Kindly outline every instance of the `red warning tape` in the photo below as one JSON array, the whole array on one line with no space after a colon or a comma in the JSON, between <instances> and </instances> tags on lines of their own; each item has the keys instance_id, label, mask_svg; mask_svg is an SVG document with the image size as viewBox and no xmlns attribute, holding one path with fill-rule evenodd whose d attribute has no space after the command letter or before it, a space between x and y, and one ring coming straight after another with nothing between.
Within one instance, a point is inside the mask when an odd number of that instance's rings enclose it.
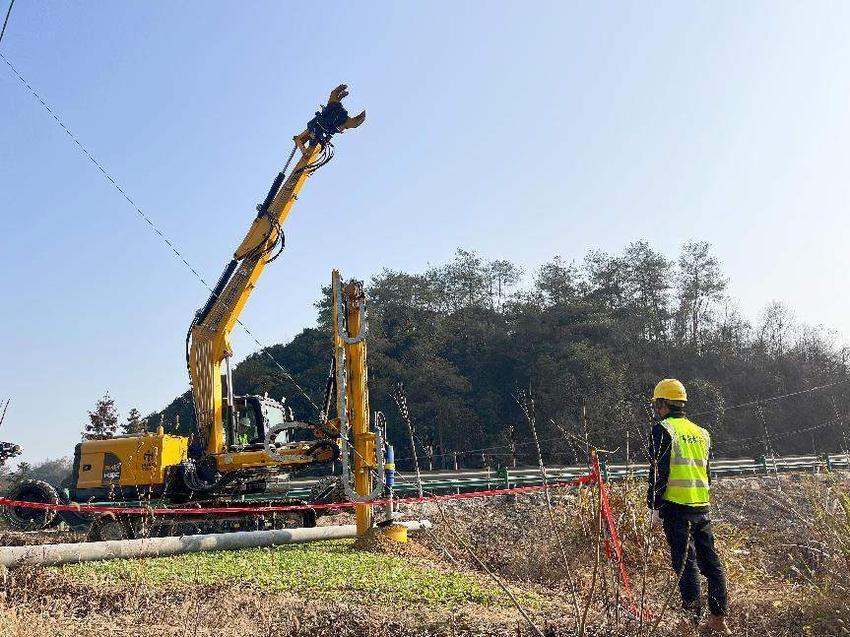
<instances>
[{"instance_id":1,"label":"red warning tape","mask_svg":"<svg viewBox=\"0 0 850 637\"><path fill-rule=\"evenodd\" d=\"M142 507L91 505L74 503L68 504L54 504L23 501L0 497L0 506L19 508L74 512L78 513L140 515L195 515L218 514L269 513L275 512L353 508L362 505L409 504L433 501L458 500L536 492L551 488L571 487L591 483L599 484L601 500L601 513L610 537L606 541L606 554L618 564L624 590L630 603L629 612L637 618L642 614L638 608L623 559L622 548L611 509L605 482L602 478L598 456L593 452L591 473L572 480L553 482L546 484L460 493L389 499L377 499L362 503L349 502L318 504L242 507ZM651 618L651 614L647 608L642 613L645 619Z\"/></svg>"},{"instance_id":2,"label":"red warning tape","mask_svg":"<svg viewBox=\"0 0 850 637\"><path fill-rule=\"evenodd\" d=\"M623 558L622 547L616 527L616 523L611 509L606 485L601 473L599 459L595 451L591 453L592 471L591 477L597 482L600 490L601 509L600 513L606 525L609 537L605 543L607 557L614 560L619 569L622 585L630 606L627 610L637 619L642 617L646 620L652 619L652 612L648 609L638 607L634 593L631 587L627 570Z\"/></svg>"},{"instance_id":3,"label":"red warning tape","mask_svg":"<svg viewBox=\"0 0 850 637\"><path fill-rule=\"evenodd\" d=\"M9 507L85 513L117 513L129 515L203 515L212 513L225 514L255 513L352 508L361 505L384 505L389 503L390 499L376 499L361 503L351 502L316 504L243 507L142 507L91 505L73 503L69 504L56 504L21 501L0 497L0 505ZM598 481L593 473L572 480L566 481L551 482L546 485L538 485L449 494L433 495L420 497L394 498L390 500L395 504L418 503L439 500L455 500L534 492L550 488L568 487Z\"/></svg>"}]
</instances>

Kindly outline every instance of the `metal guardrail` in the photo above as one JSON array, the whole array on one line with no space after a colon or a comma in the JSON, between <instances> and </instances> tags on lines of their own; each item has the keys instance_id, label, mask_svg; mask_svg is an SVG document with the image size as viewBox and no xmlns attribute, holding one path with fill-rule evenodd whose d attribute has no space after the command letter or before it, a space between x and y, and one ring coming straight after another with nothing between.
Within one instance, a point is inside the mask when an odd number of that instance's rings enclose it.
<instances>
[{"instance_id":1,"label":"metal guardrail","mask_svg":"<svg viewBox=\"0 0 850 637\"><path fill-rule=\"evenodd\" d=\"M422 487L425 494L452 492L457 493L541 485L543 481L538 467L508 469L503 467L495 470L489 468L448 471L434 471L422 472ZM785 472L850 470L850 454L826 454L822 455L723 459L712 459L710 470L713 477L740 475L765 475ZM321 478L314 478L272 483L266 493L241 496L246 505L253 501L266 501L276 499L292 499L309 500L312 486ZM622 464L608 464L603 461L600 465L606 481L630 478L639 479L647 477L650 465L644 463ZM553 483L569 481L588 474L589 466L551 466L546 468L547 481ZM398 474L393 494L398 498L418 495L417 483L408 475ZM122 502L127 506L146 506L147 502ZM95 505L114 505L114 502L96 502Z\"/></svg>"},{"instance_id":2,"label":"metal guardrail","mask_svg":"<svg viewBox=\"0 0 850 637\"><path fill-rule=\"evenodd\" d=\"M538 485L542 483L539 467L523 468L477 469L422 472L422 487L425 492L468 491ZM710 470L713 477L749 475L763 475L799 471L815 472L841 470L850 470L850 454L826 454L820 455L723 459L711 460ZM648 477L649 467L648 463L610 464L602 462L602 469L606 480L617 480L629 477L638 479ZM566 481L584 475L589 471L586 466L554 466L546 468L548 482ZM282 486L280 493L292 498L309 498L310 489L318 480L294 480ZM394 488L395 496L402 497L416 494L418 489L412 476L400 475Z\"/></svg>"}]
</instances>

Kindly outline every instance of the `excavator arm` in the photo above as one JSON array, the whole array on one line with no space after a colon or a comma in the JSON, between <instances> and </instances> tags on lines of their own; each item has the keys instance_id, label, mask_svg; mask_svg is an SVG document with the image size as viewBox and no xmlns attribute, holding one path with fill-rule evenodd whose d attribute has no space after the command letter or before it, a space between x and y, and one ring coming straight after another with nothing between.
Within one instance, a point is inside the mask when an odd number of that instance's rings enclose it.
<instances>
[{"instance_id":1,"label":"excavator arm","mask_svg":"<svg viewBox=\"0 0 850 637\"><path fill-rule=\"evenodd\" d=\"M297 163L288 175L286 166L276 177L265 199L257 208L258 214L224 270L205 305L197 312L187 335L187 365L191 381L198 434L209 454L217 455L225 452L227 445L224 417L222 382L222 362L226 363L229 378L229 359L232 355L230 335L265 266L279 254L284 240L282 228L301 190L311 174L330 160L333 155L331 139L335 134L360 125L365 119L365 112L351 118L340 102L348 94L346 85L341 85L331 92L327 103L308 124L306 129L294 138L295 146L288 165L296 153L300 153ZM228 390L232 404L232 382L228 382Z\"/></svg>"}]
</instances>

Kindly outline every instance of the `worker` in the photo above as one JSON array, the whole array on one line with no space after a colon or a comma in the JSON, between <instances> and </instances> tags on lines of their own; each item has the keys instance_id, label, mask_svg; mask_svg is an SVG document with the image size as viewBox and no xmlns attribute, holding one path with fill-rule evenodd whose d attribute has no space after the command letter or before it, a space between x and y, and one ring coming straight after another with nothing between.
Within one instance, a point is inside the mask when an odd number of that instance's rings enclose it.
<instances>
[{"instance_id":1,"label":"worker","mask_svg":"<svg viewBox=\"0 0 850 637\"><path fill-rule=\"evenodd\" d=\"M237 445L243 446L251 443L256 434L256 430L251 419L247 413L243 412L239 415L237 431Z\"/></svg>"},{"instance_id":2,"label":"worker","mask_svg":"<svg viewBox=\"0 0 850 637\"><path fill-rule=\"evenodd\" d=\"M651 527L661 521L670 550L672 566L677 575L683 611L679 627L683 634L694 634L702 615L699 573L707 578L710 616L704 627L705 631L728 635L732 633L727 624L728 599L725 573L715 547L709 511L710 500L709 433L688 419L685 413L687 394L684 385L676 379L668 378L657 383L652 396L652 406L658 421L652 429L652 452L647 499Z\"/></svg>"}]
</instances>

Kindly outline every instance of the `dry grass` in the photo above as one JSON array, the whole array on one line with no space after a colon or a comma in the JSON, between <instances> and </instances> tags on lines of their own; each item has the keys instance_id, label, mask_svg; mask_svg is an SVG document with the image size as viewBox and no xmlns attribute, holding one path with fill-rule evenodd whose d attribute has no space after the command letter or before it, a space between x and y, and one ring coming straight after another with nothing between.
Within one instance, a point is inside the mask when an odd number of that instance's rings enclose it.
<instances>
[{"instance_id":1,"label":"dry grass","mask_svg":"<svg viewBox=\"0 0 850 637\"><path fill-rule=\"evenodd\" d=\"M850 635L850 480L845 476L793 476L782 479L783 491L777 491L775 479L753 478L722 480L715 484L715 535L730 582L731 622L737 634L754 636ZM477 546L480 558L491 568L508 579L544 586L567 599L566 573L540 496L523 496L517 499L506 498L495 507L492 502L468 501L459 504L458 526ZM662 530L648 528L644 501L645 483L622 483L611 486L612 507L616 514L633 588L639 600L657 616L668 596L671 600L657 631L664 634L675 620L678 600ZM593 496L589 489L558 494L556 512L563 543L570 550L569 559L583 600L587 598L591 584L594 526ZM613 633L648 634L652 626L640 627L615 611L623 592L609 563L594 589L595 625ZM463 559L463 555L444 531L436 529L432 549L441 544Z\"/></svg>"},{"instance_id":2,"label":"dry grass","mask_svg":"<svg viewBox=\"0 0 850 637\"><path fill-rule=\"evenodd\" d=\"M231 554L218 560L229 565L227 578L211 581L203 567L184 569L179 577L121 577L128 566L17 571L8 579L0 609L0 633L17 637L44 635L169 635L258 635L507 635L530 634L518 613L501 600L478 594L435 605L413 593L397 599L358 589L356 573L345 560L334 562L334 590L262 585L256 571L265 561L237 558ZM719 481L714 488L717 542L730 579L731 622L737 635L756 637L787 637L803 635L850 635L850 481L833 476L784 477L780 493L774 479L752 478ZM471 545L480 559L519 594L536 625L548 635L575 635L575 612L566 585L566 570L541 496L524 496L491 500L466 500L443 506L452 520L452 533L439 524L440 515L426 506L421 512L438 524L402 555L376 541L365 547L377 552L365 562L359 557L351 563L403 576L397 560L410 560L431 569L427 577L474 582L472 589L493 590L472 559L456 542L455 534ZM672 601L657 628L630 621L618 609L619 582L608 561L602 560L595 585L591 586L595 521L593 493L587 489L554 494L554 514L583 605L592 595L586 635L671 635L677 602L665 544L660 529L647 529L642 484L614 484L611 495L622 533L628 567L636 592L657 615L668 596ZM155 574L161 567L138 562L130 569ZM93 578L94 573L112 573L118 576Z\"/></svg>"},{"instance_id":3,"label":"dry grass","mask_svg":"<svg viewBox=\"0 0 850 637\"><path fill-rule=\"evenodd\" d=\"M317 635L334 635L361 637L395 634L405 636L428 634L516 635L517 617L509 610L498 606L462 605L445 608L411 604L357 604L357 591L340 592L335 600L320 600L308 596L266 591L250 587L209 585L187 583L168 587L91 583L84 582L51 569L30 569L14 573L0 620L1 634L18 637L32 637L44 635L73 635L82 637L100 635L206 636L233 637L248 635L307 637Z\"/></svg>"},{"instance_id":4,"label":"dry grass","mask_svg":"<svg viewBox=\"0 0 850 637\"><path fill-rule=\"evenodd\" d=\"M25 532L9 530L0 532L0 546L13 546L36 545L56 543L61 543L80 542L85 541L85 533L70 531L47 531Z\"/></svg>"}]
</instances>

